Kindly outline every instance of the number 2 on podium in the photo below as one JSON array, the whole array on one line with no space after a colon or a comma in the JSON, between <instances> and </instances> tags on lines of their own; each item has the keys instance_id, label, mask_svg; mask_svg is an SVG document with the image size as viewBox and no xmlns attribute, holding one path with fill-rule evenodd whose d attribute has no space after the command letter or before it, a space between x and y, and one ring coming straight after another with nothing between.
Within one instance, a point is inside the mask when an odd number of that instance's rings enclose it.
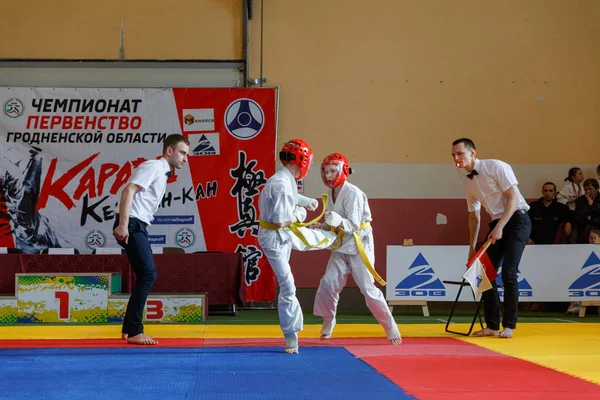
<instances>
[{"instance_id":1,"label":"number 2 on podium","mask_svg":"<svg viewBox=\"0 0 600 400\"><path fill-rule=\"evenodd\" d=\"M56 292L55 293L55 299L57 299L59 304L59 308L58 319L64 320L68 320L69 318L70 307L69 306L69 293L67 292L62 291L58 291Z\"/></svg>"}]
</instances>

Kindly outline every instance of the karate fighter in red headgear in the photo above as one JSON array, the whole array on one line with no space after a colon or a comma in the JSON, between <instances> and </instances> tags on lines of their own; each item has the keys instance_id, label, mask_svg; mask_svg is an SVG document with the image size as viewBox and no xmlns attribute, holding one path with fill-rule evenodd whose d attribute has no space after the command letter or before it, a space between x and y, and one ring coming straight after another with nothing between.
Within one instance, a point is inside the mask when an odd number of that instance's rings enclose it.
<instances>
[{"instance_id":1,"label":"karate fighter in red headgear","mask_svg":"<svg viewBox=\"0 0 600 400\"><path fill-rule=\"evenodd\" d=\"M298 353L298 333L303 329L303 317L301 308L296 296L296 289L289 262L291 250L308 250L328 247L335 239L335 233L308 229L304 227L293 230L304 232L303 238L315 246L306 246L290 228L296 228L306 217L306 209L313 211L318 207L318 200L298 194L296 181L305 178L309 171L313 161L313 153L307 143L298 139L293 139L284 144L279 157L284 166L267 181L259 196L260 227L258 235L258 241L276 276L280 287L278 302L278 310L280 321L280 326L285 336L285 352L292 354Z\"/></svg>"},{"instance_id":2,"label":"karate fighter in red headgear","mask_svg":"<svg viewBox=\"0 0 600 400\"><path fill-rule=\"evenodd\" d=\"M364 192L346 180L352 172L346 157L338 152L325 157L321 165L321 173L324 184L329 188L329 201L325 215L325 224L314 224L316 228L343 230L341 244L335 243L338 247L332 250L330 258L316 294L313 313L323 318L321 333L321 340L330 339L336 323L336 311L340 293L346 284L347 276L351 274L364 297L370 311L384 329L387 337L395 346L402 342L398 327L387 305L382 291L375 286L373 275L367 268L363 258L367 258L371 268L374 264L374 245L372 229L370 225L372 219L367 197Z\"/></svg>"}]
</instances>

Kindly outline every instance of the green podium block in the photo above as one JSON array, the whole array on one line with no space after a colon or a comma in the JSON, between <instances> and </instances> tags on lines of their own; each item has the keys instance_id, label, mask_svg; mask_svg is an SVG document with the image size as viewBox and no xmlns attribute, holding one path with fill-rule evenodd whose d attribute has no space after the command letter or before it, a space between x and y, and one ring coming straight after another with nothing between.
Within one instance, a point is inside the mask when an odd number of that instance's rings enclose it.
<instances>
[{"instance_id":1,"label":"green podium block","mask_svg":"<svg viewBox=\"0 0 600 400\"><path fill-rule=\"evenodd\" d=\"M0 324L17 324L17 298L13 296L0 297Z\"/></svg>"}]
</instances>

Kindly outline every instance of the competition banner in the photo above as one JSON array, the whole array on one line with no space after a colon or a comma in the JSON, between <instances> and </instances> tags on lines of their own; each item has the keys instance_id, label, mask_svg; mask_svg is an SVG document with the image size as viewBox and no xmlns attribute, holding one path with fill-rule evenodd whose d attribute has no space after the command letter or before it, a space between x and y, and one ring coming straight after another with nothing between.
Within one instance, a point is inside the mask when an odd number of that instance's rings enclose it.
<instances>
[{"instance_id":1,"label":"competition banner","mask_svg":"<svg viewBox=\"0 0 600 400\"><path fill-rule=\"evenodd\" d=\"M182 247L186 252L205 251L240 252L243 258L247 301L269 301L275 299L275 278L257 242L258 228L258 195L267 178L275 172L276 120L276 90L270 88L248 89L98 89L0 88L0 247L16 247L27 253L39 253L48 248L75 248L81 253L91 253L98 248L119 247L112 235L114 216L121 194L133 171L144 161L160 157L165 136L174 133L184 134L190 142L190 153L187 164L169 179L166 192L158 212L148 229L151 245L161 247Z\"/></svg>"}]
</instances>

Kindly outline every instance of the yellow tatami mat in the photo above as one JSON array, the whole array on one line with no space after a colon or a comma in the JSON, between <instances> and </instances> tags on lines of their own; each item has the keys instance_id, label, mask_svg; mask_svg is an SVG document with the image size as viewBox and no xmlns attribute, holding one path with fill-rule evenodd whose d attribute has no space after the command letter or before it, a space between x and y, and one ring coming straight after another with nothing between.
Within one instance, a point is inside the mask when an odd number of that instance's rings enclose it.
<instances>
[{"instance_id":1,"label":"yellow tatami mat","mask_svg":"<svg viewBox=\"0 0 600 400\"><path fill-rule=\"evenodd\" d=\"M469 337L462 340L484 347L496 352L525 360L563 372L600 384L600 324L594 323L521 323L515 331L515 337L511 339Z\"/></svg>"}]
</instances>

